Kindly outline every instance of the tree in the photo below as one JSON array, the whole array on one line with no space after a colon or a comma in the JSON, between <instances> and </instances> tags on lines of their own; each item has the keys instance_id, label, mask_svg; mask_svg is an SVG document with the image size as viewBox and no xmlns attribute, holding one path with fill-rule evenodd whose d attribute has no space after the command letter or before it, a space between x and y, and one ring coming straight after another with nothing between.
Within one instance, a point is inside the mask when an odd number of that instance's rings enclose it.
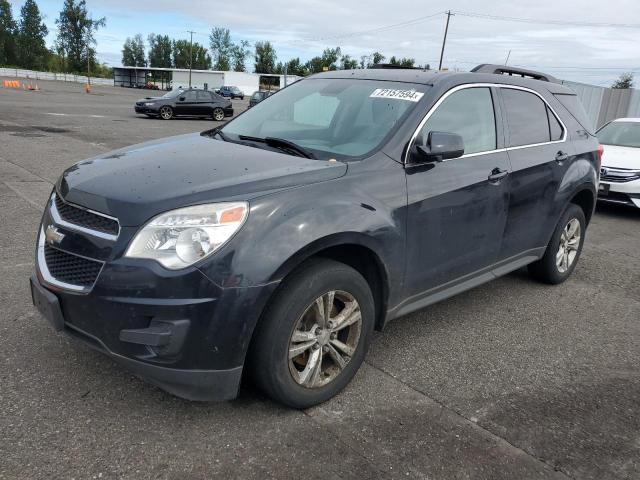
<instances>
[{"instance_id":1,"label":"tree","mask_svg":"<svg viewBox=\"0 0 640 480\"><path fill-rule=\"evenodd\" d=\"M17 42L20 65L26 68L33 69L43 68L46 64L49 51L46 47L45 40L48 30L46 26L42 21L42 17L38 7L34 0L26 0L21 9L21 17L18 29Z\"/></svg>"},{"instance_id":2,"label":"tree","mask_svg":"<svg viewBox=\"0 0 640 480\"><path fill-rule=\"evenodd\" d=\"M130 66L143 67L147 65L145 54L145 46L141 35L137 34L132 40L128 36L123 46L122 55L122 64L125 66Z\"/></svg>"},{"instance_id":3,"label":"tree","mask_svg":"<svg viewBox=\"0 0 640 480\"><path fill-rule=\"evenodd\" d=\"M613 83L611 88L616 89L629 89L633 87L633 83L634 77L632 73L624 73Z\"/></svg>"},{"instance_id":4,"label":"tree","mask_svg":"<svg viewBox=\"0 0 640 480\"><path fill-rule=\"evenodd\" d=\"M232 55L233 70L237 72L246 72L246 59L250 54L250 50L247 48L250 46L249 42L245 40L241 40L239 44L233 44Z\"/></svg>"},{"instance_id":5,"label":"tree","mask_svg":"<svg viewBox=\"0 0 640 480\"><path fill-rule=\"evenodd\" d=\"M205 70L211 68L212 60L206 48L195 41L192 46L190 40L178 40L173 42L173 67L178 68L188 69L190 65L190 60L192 59L192 63L191 68Z\"/></svg>"},{"instance_id":6,"label":"tree","mask_svg":"<svg viewBox=\"0 0 640 480\"><path fill-rule=\"evenodd\" d=\"M0 65L13 65L16 61L16 50L15 39L17 32L17 25L13 18L11 6L7 0L0 0Z\"/></svg>"},{"instance_id":7,"label":"tree","mask_svg":"<svg viewBox=\"0 0 640 480\"><path fill-rule=\"evenodd\" d=\"M379 52L376 51L371 55L372 59L372 65L376 65L382 63L385 59L386 57Z\"/></svg>"},{"instance_id":8,"label":"tree","mask_svg":"<svg viewBox=\"0 0 640 480\"><path fill-rule=\"evenodd\" d=\"M358 67L358 62L357 60L350 57L351 56L346 54L342 56L341 61L341 69L346 70L357 69Z\"/></svg>"},{"instance_id":9,"label":"tree","mask_svg":"<svg viewBox=\"0 0 640 480\"><path fill-rule=\"evenodd\" d=\"M91 46L96 44L94 34L101 27L106 26L106 21L104 17L97 20L91 18L86 8L86 0L65 0L63 7L56 22L58 26L58 34L57 45L64 50L67 58L67 66L74 72L84 72L89 64L96 68L97 64L95 58L95 49Z\"/></svg>"},{"instance_id":10,"label":"tree","mask_svg":"<svg viewBox=\"0 0 640 480\"><path fill-rule=\"evenodd\" d=\"M341 50L339 46L335 48L325 48L321 57L315 57L308 61L305 66L309 73L318 73L327 70L338 70L337 63L341 56Z\"/></svg>"},{"instance_id":11,"label":"tree","mask_svg":"<svg viewBox=\"0 0 640 480\"><path fill-rule=\"evenodd\" d=\"M271 74L276 72L276 63L277 55L274 47L268 40L263 42L256 42L255 47L255 62L254 69L256 73Z\"/></svg>"},{"instance_id":12,"label":"tree","mask_svg":"<svg viewBox=\"0 0 640 480\"><path fill-rule=\"evenodd\" d=\"M390 66L391 65L408 68L413 68L415 63L415 59L411 58L402 58L398 59L394 56L393 55L389 61Z\"/></svg>"},{"instance_id":13,"label":"tree","mask_svg":"<svg viewBox=\"0 0 640 480\"><path fill-rule=\"evenodd\" d=\"M281 74L293 75L300 76L305 76L307 73L305 66L301 63L300 58L297 57L292 59L285 63L279 62L276 68L276 73Z\"/></svg>"},{"instance_id":14,"label":"tree","mask_svg":"<svg viewBox=\"0 0 640 480\"><path fill-rule=\"evenodd\" d=\"M232 42L229 29L218 27L213 27L209 36L210 44L210 48L213 61L214 69L217 70L227 71L231 69L231 63L234 52L234 46Z\"/></svg>"},{"instance_id":15,"label":"tree","mask_svg":"<svg viewBox=\"0 0 640 480\"><path fill-rule=\"evenodd\" d=\"M148 37L149 52L148 55L148 63L150 67L167 68L172 67L172 59L173 45L169 35L156 35L152 33Z\"/></svg>"}]
</instances>

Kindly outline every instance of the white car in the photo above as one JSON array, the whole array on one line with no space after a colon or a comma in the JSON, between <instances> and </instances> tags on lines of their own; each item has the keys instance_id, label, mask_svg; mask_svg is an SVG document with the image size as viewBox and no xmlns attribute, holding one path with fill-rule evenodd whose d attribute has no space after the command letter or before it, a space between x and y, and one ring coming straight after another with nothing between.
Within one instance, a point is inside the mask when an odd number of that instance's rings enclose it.
<instances>
[{"instance_id":1,"label":"white car","mask_svg":"<svg viewBox=\"0 0 640 480\"><path fill-rule=\"evenodd\" d=\"M596 134L600 142L604 147L604 153L602 162L598 200L602 201L625 204L640 208L640 118L619 118L604 125Z\"/></svg>"}]
</instances>

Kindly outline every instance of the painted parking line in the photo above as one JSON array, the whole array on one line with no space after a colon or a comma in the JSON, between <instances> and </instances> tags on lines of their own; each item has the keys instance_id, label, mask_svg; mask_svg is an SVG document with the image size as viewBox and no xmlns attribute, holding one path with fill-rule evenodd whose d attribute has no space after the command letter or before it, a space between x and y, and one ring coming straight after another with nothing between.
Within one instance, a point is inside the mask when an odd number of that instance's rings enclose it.
<instances>
[{"instance_id":1,"label":"painted parking line","mask_svg":"<svg viewBox=\"0 0 640 480\"><path fill-rule=\"evenodd\" d=\"M55 116L62 116L79 117L100 118L105 118L105 116L104 115L84 114L71 114L63 113L51 112L47 112L44 114Z\"/></svg>"}]
</instances>

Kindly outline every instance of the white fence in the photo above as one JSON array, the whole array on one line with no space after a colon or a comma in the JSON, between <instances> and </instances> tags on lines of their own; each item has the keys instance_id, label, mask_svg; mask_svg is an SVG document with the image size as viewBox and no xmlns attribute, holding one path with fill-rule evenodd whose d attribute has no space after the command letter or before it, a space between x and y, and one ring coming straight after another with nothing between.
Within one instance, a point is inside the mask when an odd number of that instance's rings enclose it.
<instances>
[{"instance_id":1,"label":"white fence","mask_svg":"<svg viewBox=\"0 0 640 480\"><path fill-rule=\"evenodd\" d=\"M14 68L0 68L0 76L9 77L25 78L31 80L53 80L80 83L87 83L87 77L80 75L37 71ZM100 78L90 77L90 83L96 85L106 85L113 86L113 79L105 78Z\"/></svg>"}]
</instances>

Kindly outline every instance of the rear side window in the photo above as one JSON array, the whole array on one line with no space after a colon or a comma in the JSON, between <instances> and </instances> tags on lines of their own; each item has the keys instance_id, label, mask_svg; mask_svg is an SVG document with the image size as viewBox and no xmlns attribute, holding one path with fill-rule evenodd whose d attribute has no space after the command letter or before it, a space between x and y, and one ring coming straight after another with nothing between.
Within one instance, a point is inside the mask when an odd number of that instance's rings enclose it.
<instances>
[{"instance_id":1,"label":"rear side window","mask_svg":"<svg viewBox=\"0 0 640 480\"><path fill-rule=\"evenodd\" d=\"M551 138L549 126L549 122L546 104L535 94L525 91L507 88L503 88L502 93L504 101L509 131L509 146L514 147L549 142Z\"/></svg>"},{"instance_id":2,"label":"rear side window","mask_svg":"<svg viewBox=\"0 0 640 480\"><path fill-rule=\"evenodd\" d=\"M592 123L587 114L582 104L577 95L569 94L554 94L555 97L569 112L588 133L593 134L594 130Z\"/></svg>"},{"instance_id":3,"label":"rear side window","mask_svg":"<svg viewBox=\"0 0 640 480\"><path fill-rule=\"evenodd\" d=\"M490 151L496 149L496 133L495 116L490 88L482 87L462 89L448 96L429 118L423 127L418 138L423 145L427 142L429 132L434 131L452 133L462 136L464 144L464 153L469 154Z\"/></svg>"},{"instance_id":4,"label":"rear side window","mask_svg":"<svg viewBox=\"0 0 640 480\"><path fill-rule=\"evenodd\" d=\"M206 91L197 91L197 97L198 101L203 101L210 102L212 99L210 94Z\"/></svg>"}]
</instances>

